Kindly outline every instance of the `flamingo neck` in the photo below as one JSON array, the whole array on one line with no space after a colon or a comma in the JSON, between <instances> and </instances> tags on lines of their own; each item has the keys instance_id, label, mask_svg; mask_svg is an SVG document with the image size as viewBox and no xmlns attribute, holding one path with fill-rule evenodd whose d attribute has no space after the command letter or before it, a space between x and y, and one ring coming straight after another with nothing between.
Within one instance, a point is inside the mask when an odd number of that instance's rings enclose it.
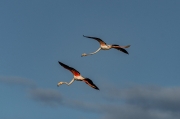
<instances>
[{"instance_id":1,"label":"flamingo neck","mask_svg":"<svg viewBox=\"0 0 180 119\"><path fill-rule=\"evenodd\" d=\"M65 84L70 85L66 82L63 82L63 84Z\"/></svg>"}]
</instances>

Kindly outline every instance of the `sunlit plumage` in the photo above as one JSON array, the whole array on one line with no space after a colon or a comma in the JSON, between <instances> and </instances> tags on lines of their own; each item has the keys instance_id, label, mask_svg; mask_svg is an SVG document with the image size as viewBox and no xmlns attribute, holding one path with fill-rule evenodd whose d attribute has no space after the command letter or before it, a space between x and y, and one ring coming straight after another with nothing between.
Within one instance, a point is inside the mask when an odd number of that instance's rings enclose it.
<instances>
[{"instance_id":1,"label":"sunlit plumage","mask_svg":"<svg viewBox=\"0 0 180 119\"><path fill-rule=\"evenodd\" d=\"M59 62L60 65L66 69L72 72L74 76L73 78L69 83L65 82L60 82L56 85L59 86L63 84L71 85L75 80L78 81L83 81L87 84L93 88L97 90L99 90L99 88L92 82L93 81L88 78L86 78L82 77L80 73L75 69L66 65L61 62Z\"/></svg>"},{"instance_id":2,"label":"sunlit plumage","mask_svg":"<svg viewBox=\"0 0 180 119\"><path fill-rule=\"evenodd\" d=\"M123 48L127 48L131 46L130 45L124 46L120 46L115 44L111 45L108 45L102 40L100 38L94 37L84 36L83 34L84 37L93 39L99 42L100 44L100 48L94 52L93 53L89 53L89 54L84 53L80 56L84 57L82 56L92 55L96 53L101 50L108 50L112 48L114 48L123 52L127 54L130 54Z\"/></svg>"}]
</instances>

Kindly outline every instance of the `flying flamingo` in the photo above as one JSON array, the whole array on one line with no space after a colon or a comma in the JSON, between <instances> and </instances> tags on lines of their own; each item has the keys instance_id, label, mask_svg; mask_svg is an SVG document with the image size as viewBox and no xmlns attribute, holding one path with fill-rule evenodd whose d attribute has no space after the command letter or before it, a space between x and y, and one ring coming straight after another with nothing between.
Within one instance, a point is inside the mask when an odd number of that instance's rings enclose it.
<instances>
[{"instance_id":1,"label":"flying flamingo","mask_svg":"<svg viewBox=\"0 0 180 119\"><path fill-rule=\"evenodd\" d=\"M81 76L79 72L75 69L64 64L60 62L59 63L60 65L73 73L74 77L73 78L69 83L65 82L60 82L56 85L59 86L63 84L67 84L68 86L72 84L75 80L78 81L83 81L87 84L93 88L97 90L99 90L99 88L92 82L93 81L88 78L85 78Z\"/></svg>"},{"instance_id":2,"label":"flying flamingo","mask_svg":"<svg viewBox=\"0 0 180 119\"><path fill-rule=\"evenodd\" d=\"M100 38L94 37L84 36L83 34L84 37L93 39L99 42L100 44L100 48L96 51L92 53L87 54L85 53L82 54L81 57L89 55L92 55L96 53L102 49L103 50L108 50L112 48L114 48L123 52L127 54L130 54L123 48L129 48L130 46L131 45L124 46L120 46L115 44L111 45L108 45L102 40Z\"/></svg>"}]
</instances>

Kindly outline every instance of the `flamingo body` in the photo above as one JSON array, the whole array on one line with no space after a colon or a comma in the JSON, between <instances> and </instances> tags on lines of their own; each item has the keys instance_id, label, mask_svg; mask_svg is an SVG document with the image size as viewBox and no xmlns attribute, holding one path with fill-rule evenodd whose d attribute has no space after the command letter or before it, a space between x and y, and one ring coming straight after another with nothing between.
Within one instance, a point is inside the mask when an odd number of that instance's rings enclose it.
<instances>
[{"instance_id":1,"label":"flamingo body","mask_svg":"<svg viewBox=\"0 0 180 119\"><path fill-rule=\"evenodd\" d=\"M79 81L83 81L90 86L95 89L99 90L99 88L92 82L93 81L88 78L85 78L82 76L81 75L77 70L73 68L68 66L69 65L64 64L61 62L59 62L60 65L66 69L72 72L74 76L71 82L70 83L64 82L60 82L56 85L59 86L63 84L65 84L69 85L73 83L75 81L73 80Z\"/></svg>"},{"instance_id":2,"label":"flamingo body","mask_svg":"<svg viewBox=\"0 0 180 119\"><path fill-rule=\"evenodd\" d=\"M100 45L101 49L104 50L108 50L112 48L110 45Z\"/></svg>"}]
</instances>

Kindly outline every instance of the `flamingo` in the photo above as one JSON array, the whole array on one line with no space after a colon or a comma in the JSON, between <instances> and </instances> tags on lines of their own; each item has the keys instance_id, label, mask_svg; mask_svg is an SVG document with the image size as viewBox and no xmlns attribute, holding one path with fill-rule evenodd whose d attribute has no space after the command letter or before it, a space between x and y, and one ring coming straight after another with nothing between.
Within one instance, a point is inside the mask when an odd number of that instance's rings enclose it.
<instances>
[{"instance_id":1,"label":"flamingo","mask_svg":"<svg viewBox=\"0 0 180 119\"><path fill-rule=\"evenodd\" d=\"M72 84L75 80L78 81L83 81L87 84L93 88L97 90L99 90L99 88L92 82L93 81L88 78L86 78L82 77L80 73L75 69L66 65L61 62L58 61L61 66L68 70L72 72L74 76L73 78L69 83L65 82L59 82L57 85L58 87L63 84L67 84L68 86Z\"/></svg>"},{"instance_id":2,"label":"flamingo","mask_svg":"<svg viewBox=\"0 0 180 119\"><path fill-rule=\"evenodd\" d=\"M95 51L95 52L87 54L85 53L82 54L81 57L89 55L92 55L96 53L101 50L108 50L112 48L114 48L123 52L127 54L130 54L123 48L129 48L130 46L131 45L124 46L120 46L115 44L111 45L108 45L102 40L100 38L94 37L84 36L83 34L84 37L93 39L99 42L100 44L100 48Z\"/></svg>"}]
</instances>

